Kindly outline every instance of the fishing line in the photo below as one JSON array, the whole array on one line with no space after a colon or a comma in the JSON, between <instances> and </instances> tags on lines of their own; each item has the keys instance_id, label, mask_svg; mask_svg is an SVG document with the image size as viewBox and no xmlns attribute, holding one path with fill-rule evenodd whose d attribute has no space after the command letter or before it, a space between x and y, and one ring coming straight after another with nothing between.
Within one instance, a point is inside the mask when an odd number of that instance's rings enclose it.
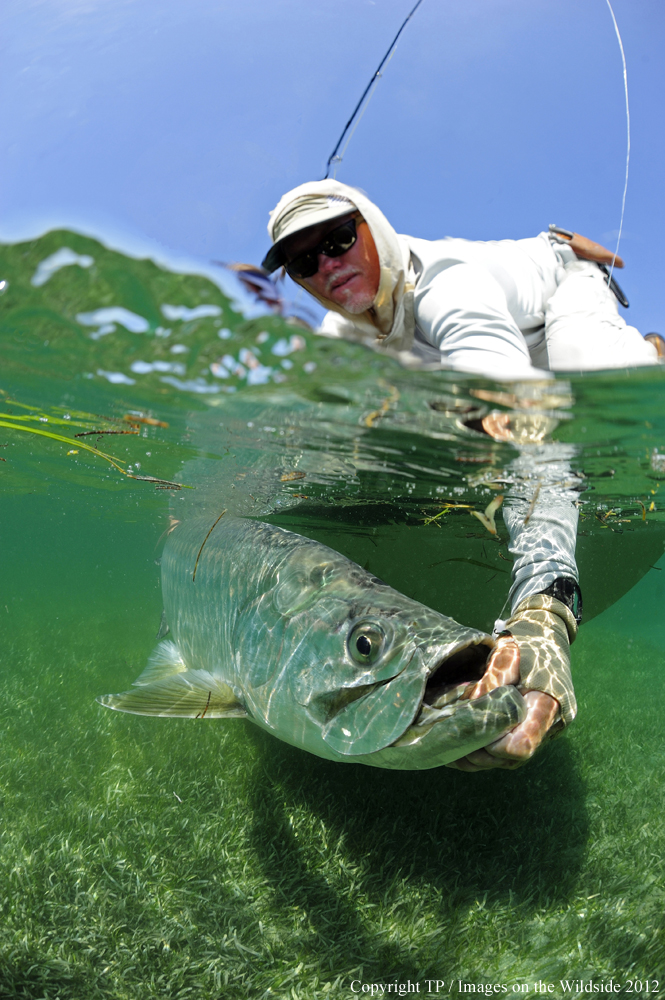
<instances>
[{"instance_id":1,"label":"fishing line","mask_svg":"<svg viewBox=\"0 0 665 1000\"><path fill-rule=\"evenodd\" d=\"M625 178L622 202L621 215L616 247L609 274L608 283L611 282L616 259L618 253L622 231L624 218L629 172L630 150L631 145L629 100L627 78L627 70L625 54L622 39L610 0L606 0L612 19L620 50L622 59L626 114L627 144Z\"/></svg>"},{"instance_id":2,"label":"fishing line","mask_svg":"<svg viewBox=\"0 0 665 1000\"><path fill-rule=\"evenodd\" d=\"M371 78L355 108L350 118L346 124L326 164L326 172L323 179L329 178L332 165L334 164L333 180L357 126L372 96L377 83L381 76L384 65L391 59L398 40L402 32L422 2L422 0L418 0L403 22L389 47ZM364 103L365 107L348 139L340 156L338 151Z\"/></svg>"}]
</instances>

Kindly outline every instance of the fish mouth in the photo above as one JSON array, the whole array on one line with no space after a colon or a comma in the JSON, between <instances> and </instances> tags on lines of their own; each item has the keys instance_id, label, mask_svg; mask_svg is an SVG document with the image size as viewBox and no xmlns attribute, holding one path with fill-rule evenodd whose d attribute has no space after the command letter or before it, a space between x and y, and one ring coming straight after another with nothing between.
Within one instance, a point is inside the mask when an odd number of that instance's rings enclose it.
<instances>
[{"instance_id":1,"label":"fish mouth","mask_svg":"<svg viewBox=\"0 0 665 1000\"><path fill-rule=\"evenodd\" d=\"M430 768L444 764L499 738L524 719L526 708L522 697L513 685L502 686L475 700L469 700L468 688L484 676L494 643L488 636L484 639L468 642L448 655L435 659L428 675L418 711L404 733L388 747L376 761L378 766L402 768Z\"/></svg>"},{"instance_id":2,"label":"fish mouth","mask_svg":"<svg viewBox=\"0 0 665 1000\"><path fill-rule=\"evenodd\" d=\"M485 673L492 646L486 641L470 643L434 663L430 671L423 696L421 707L440 707L448 700L447 696L454 692L457 698L462 693L463 689L479 681Z\"/></svg>"}]
</instances>

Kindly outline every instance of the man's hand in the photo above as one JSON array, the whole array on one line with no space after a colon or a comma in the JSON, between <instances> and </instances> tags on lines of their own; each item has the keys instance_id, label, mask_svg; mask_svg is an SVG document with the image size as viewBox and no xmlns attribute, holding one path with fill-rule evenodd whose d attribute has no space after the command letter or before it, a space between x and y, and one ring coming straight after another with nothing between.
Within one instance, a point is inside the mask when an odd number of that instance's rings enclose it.
<instances>
[{"instance_id":1,"label":"man's hand","mask_svg":"<svg viewBox=\"0 0 665 1000\"><path fill-rule=\"evenodd\" d=\"M499 767L513 769L522 765L533 755L551 727L559 708L559 701L544 692L532 690L523 695L527 706L527 715L524 721L503 737L491 744L447 765L465 771L476 771ZM512 637L500 637L491 655L486 672L480 681L468 689L467 698L475 699L498 687L509 684L518 685L520 680L520 653L518 645Z\"/></svg>"},{"instance_id":2,"label":"man's hand","mask_svg":"<svg viewBox=\"0 0 665 1000\"><path fill-rule=\"evenodd\" d=\"M555 722L558 730L569 724L575 717L577 708L570 669L569 647L577 633L577 623L570 609L559 600L546 594L537 594L522 600L506 623L507 634L500 637L490 657L485 675L477 684L469 687L467 697L477 698L504 684L515 684L521 690L527 705L527 715L524 721L499 740L448 765L465 771L485 769L491 767L515 768L526 762L533 754Z\"/></svg>"}]
</instances>

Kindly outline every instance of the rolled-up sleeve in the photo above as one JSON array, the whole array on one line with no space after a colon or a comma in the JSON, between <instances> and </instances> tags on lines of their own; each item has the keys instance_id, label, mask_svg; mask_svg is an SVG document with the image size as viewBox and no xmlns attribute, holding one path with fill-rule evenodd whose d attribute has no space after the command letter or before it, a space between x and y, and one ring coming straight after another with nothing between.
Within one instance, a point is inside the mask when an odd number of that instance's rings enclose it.
<instances>
[{"instance_id":1,"label":"rolled-up sleeve","mask_svg":"<svg viewBox=\"0 0 665 1000\"><path fill-rule=\"evenodd\" d=\"M416 326L424 338L441 352L442 358L457 370L477 372L496 377L532 377L543 374L532 366L526 342L509 310L504 289L488 270L470 263L456 263L439 271L428 280L426 274L418 281L414 296Z\"/></svg>"}]
</instances>

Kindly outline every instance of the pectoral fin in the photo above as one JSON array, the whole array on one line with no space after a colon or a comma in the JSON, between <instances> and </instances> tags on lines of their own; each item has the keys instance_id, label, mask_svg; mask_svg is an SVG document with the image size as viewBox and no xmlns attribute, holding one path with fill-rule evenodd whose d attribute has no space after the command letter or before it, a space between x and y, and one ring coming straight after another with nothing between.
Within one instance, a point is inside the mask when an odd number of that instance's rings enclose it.
<instances>
[{"instance_id":1,"label":"pectoral fin","mask_svg":"<svg viewBox=\"0 0 665 1000\"><path fill-rule=\"evenodd\" d=\"M207 671L191 670L149 683L142 683L133 690L99 697L97 701L105 707L133 714L168 717L199 718L243 718L248 714L229 686Z\"/></svg>"},{"instance_id":2,"label":"pectoral fin","mask_svg":"<svg viewBox=\"0 0 665 1000\"><path fill-rule=\"evenodd\" d=\"M158 641L162 639L169 634L170 630L169 626L166 619L166 612L164 609L161 616L159 628L156 637Z\"/></svg>"}]
</instances>

